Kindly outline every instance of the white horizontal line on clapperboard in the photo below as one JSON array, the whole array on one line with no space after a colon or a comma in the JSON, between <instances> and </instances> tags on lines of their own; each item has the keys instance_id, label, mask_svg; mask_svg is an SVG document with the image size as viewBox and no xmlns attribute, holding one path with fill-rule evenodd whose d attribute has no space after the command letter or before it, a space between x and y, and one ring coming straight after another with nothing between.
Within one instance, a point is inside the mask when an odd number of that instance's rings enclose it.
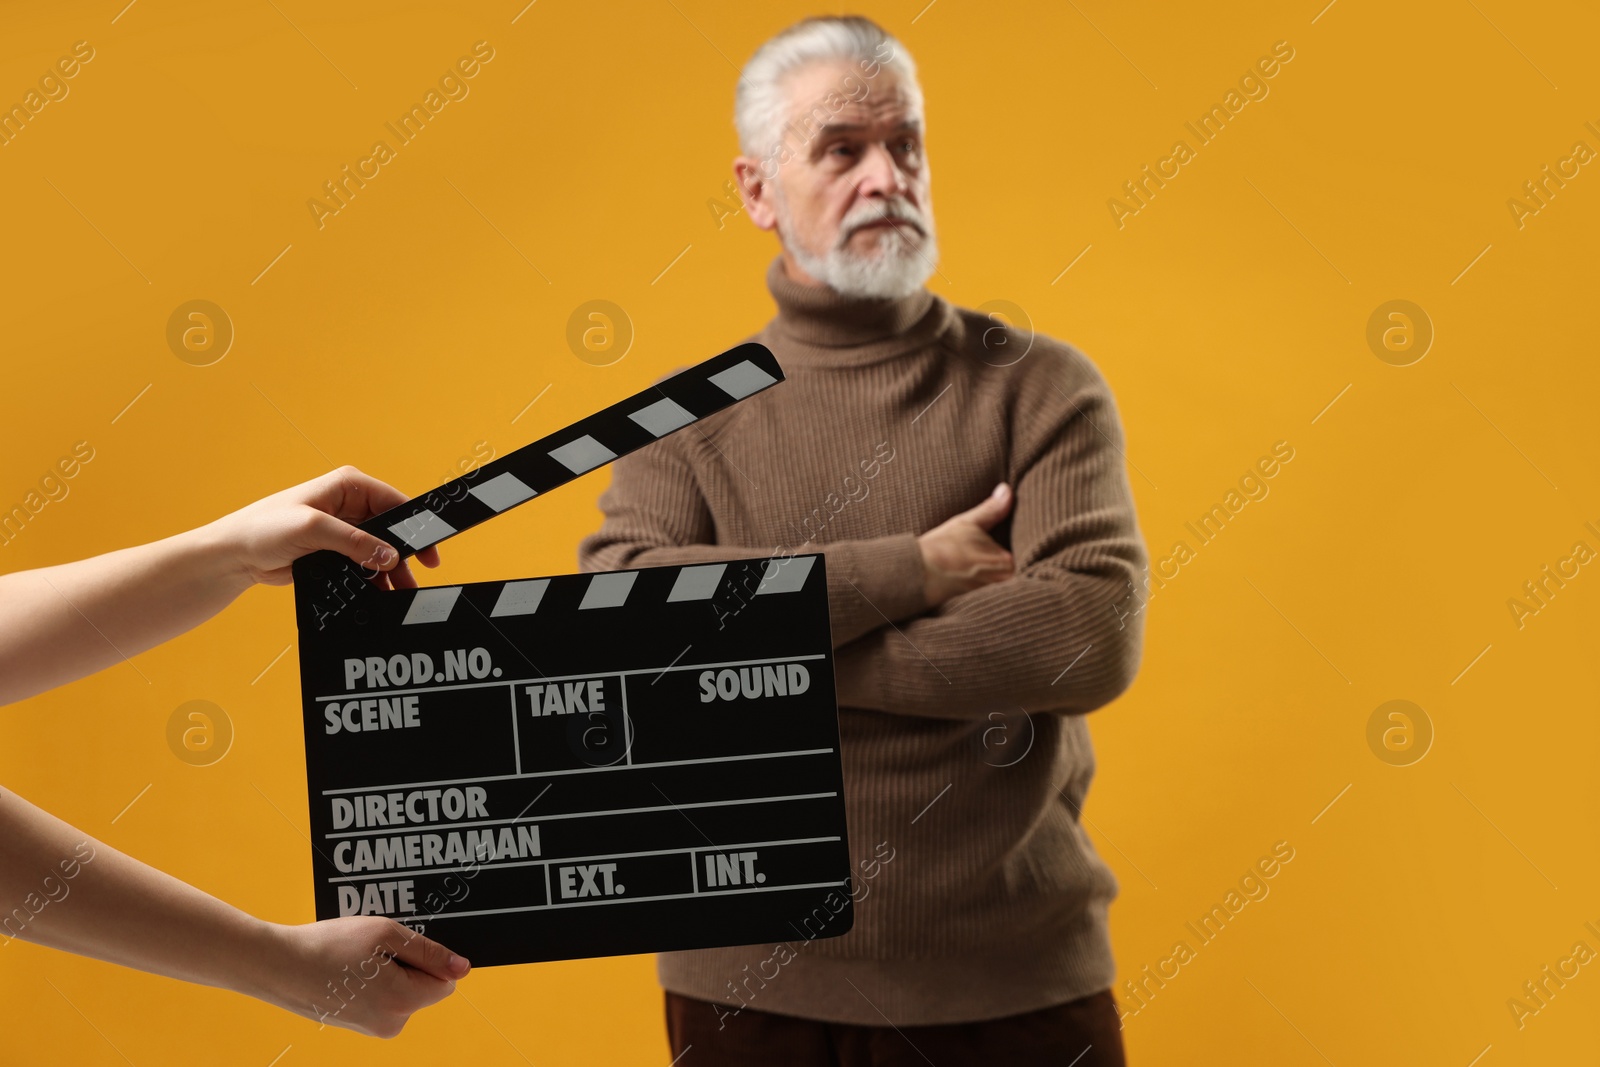
<instances>
[{"instance_id":1,"label":"white horizontal line on clapperboard","mask_svg":"<svg viewBox=\"0 0 1600 1067\"><path fill-rule=\"evenodd\" d=\"M668 671L683 671L797 662L824 659L824 654L772 657L752 660L693 664L663 668L646 668L619 670L605 670L559 676L545 676L516 679L495 679L491 681L399 689L361 691L314 697L318 701L336 701L359 697L366 698L405 695L415 693L433 693L456 690L510 686L528 683L544 683L578 679L628 676L642 674L662 674Z\"/></svg>"},{"instance_id":2,"label":"white horizontal line on clapperboard","mask_svg":"<svg viewBox=\"0 0 1600 1067\"><path fill-rule=\"evenodd\" d=\"M792 885L764 886L736 889L719 889L712 891L634 897L618 896L597 900L496 909L486 909L453 913L443 911L417 916L425 918L430 922L441 919L515 913L531 911L667 900L699 897L708 899L729 895L753 893L765 893L820 888L845 887L848 881L835 881ZM401 914L400 918L408 918L412 916Z\"/></svg>"},{"instance_id":3,"label":"white horizontal line on clapperboard","mask_svg":"<svg viewBox=\"0 0 1600 1067\"><path fill-rule=\"evenodd\" d=\"M419 825L348 831L325 835L325 839L331 839L375 836L402 836L427 830L438 830L462 827L484 827L522 823L539 823L568 819L710 807L826 798L836 796L837 792L819 792L805 794L759 797L618 809L553 814L537 818L519 817L514 819L456 823L430 826Z\"/></svg>"},{"instance_id":4,"label":"white horizontal line on clapperboard","mask_svg":"<svg viewBox=\"0 0 1600 1067\"><path fill-rule=\"evenodd\" d=\"M566 864L600 860L637 858L658 855L694 854L699 852L770 847L789 845L832 842L842 840L837 836L785 840L708 845L702 848L676 848L624 853L610 853L585 856L546 857L541 859L498 863L478 863L478 869L501 869L537 866L550 863ZM459 866L417 869L391 868L392 873L402 873L412 876L459 872ZM325 880L331 883L373 880L372 872L367 874L332 876Z\"/></svg>"},{"instance_id":5,"label":"white horizontal line on clapperboard","mask_svg":"<svg viewBox=\"0 0 1600 1067\"><path fill-rule=\"evenodd\" d=\"M397 784L382 784L322 790L324 796L352 793L386 792L435 785L469 784L483 782L529 779L575 774L585 774L601 771L631 770L733 761L778 758L831 753L835 749L828 747L775 753L754 753L741 755L697 758L642 764L625 764L619 763L602 766L519 773L515 774L449 779Z\"/></svg>"}]
</instances>

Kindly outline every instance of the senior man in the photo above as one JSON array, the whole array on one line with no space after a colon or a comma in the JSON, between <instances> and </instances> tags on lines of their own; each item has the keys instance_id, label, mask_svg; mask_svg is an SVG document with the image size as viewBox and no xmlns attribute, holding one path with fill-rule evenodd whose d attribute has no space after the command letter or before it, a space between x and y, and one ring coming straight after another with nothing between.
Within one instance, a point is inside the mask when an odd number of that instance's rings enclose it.
<instances>
[{"instance_id":1,"label":"senior man","mask_svg":"<svg viewBox=\"0 0 1600 1067\"><path fill-rule=\"evenodd\" d=\"M606 521L579 546L583 569L612 569L819 550L827 556L847 816L857 901L854 928L840 937L660 954L657 960L674 1056L693 1046L692 1064L1123 1064L1106 909L1118 886L1078 821L1095 764L1084 717L1128 688L1141 658L1142 622L1133 592L1146 562L1121 451L1122 434L1111 391L1089 358L1068 344L1010 329L925 289L937 259L920 88L910 55L872 21L854 17L807 19L766 42L747 63L737 91L738 181L751 222L777 233L782 249L765 274L778 314L753 338L771 347L788 375L786 383L617 462L600 503Z\"/></svg>"}]
</instances>

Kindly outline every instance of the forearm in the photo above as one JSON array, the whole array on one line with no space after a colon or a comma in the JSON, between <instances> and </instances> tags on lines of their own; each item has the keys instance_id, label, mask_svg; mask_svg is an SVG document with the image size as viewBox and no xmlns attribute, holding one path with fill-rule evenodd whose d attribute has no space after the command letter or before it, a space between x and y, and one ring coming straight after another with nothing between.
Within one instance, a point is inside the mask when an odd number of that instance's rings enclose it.
<instances>
[{"instance_id":1,"label":"forearm","mask_svg":"<svg viewBox=\"0 0 1600 1067\"><path fill-rule=\"evenodd\" d=\"M928 605L924 586L925 572L916 536L910 533L791 549L797 554L821 552L826 560L832 641L835 649L891 622L899 622L925 611ZM724 544L655 544L642 539L601 543L581 556L582 569L590 570L686 564L777 555L779 548Z\"/></svg>"},{"instance_id":2,"label":"forearm","mask_svg":"<svg viewBox=\"0 0 1600 1067\"><path fill-rule=\"evenodd\" d=\"M23 699L137 655L209 619L252 584L252 579L233 562L221 539L209 525L155 542L79 561L0 576L0 705Z\"/></svg>"},{"instance_id":3,"label":"forearm","mask_svg":"<svg viewBox=\"0 0 1600 1067\"><path fill-rule=\"evenodd\" d=\"M1147 560L1124 463L1121 426L1108 384L1089 360L1067 346L1058 360L1041 357L1021 365L1024 377L1008 415L1013 436L1007 479L1016 492L1009 543L1016 565L1015 576L955 596L925 616L869 634L838 651L835 667L840 704L890 713L979 720L996 710L1082 714L1104 706L1131 686L1141 658L1144 614L1128 608Z\"/></svg>"},{"instance_id":4,"label":"forearm","mask_svg":"<svg viewBox=\"0 0 1600 1067\"><path fill-rule=\"evenodd\" d=\"M0 790L0 930L5 935L165 976L260 996L285 950L274 927L105 845L12 793Z\"/></svg>"},{"instance_id":5,"label":"forearm","mask_svg":"<svg viewBox=\"0 0 1600 1067\"><path fill-rule=\"evenodd\" d=\"M1142 615L1128 616L1112 610L1119 598L1126 599L1128 586L1124 577L1076 573L1045 578L1022 576L955 597L933 613L899 626L875 631L839 650L835 665L839 704L896 714L981 719L993 710L1053 711L1072 715L1094 711L1125 691L1136 675L1142 650Z\"/></svg>"}]
</instances>

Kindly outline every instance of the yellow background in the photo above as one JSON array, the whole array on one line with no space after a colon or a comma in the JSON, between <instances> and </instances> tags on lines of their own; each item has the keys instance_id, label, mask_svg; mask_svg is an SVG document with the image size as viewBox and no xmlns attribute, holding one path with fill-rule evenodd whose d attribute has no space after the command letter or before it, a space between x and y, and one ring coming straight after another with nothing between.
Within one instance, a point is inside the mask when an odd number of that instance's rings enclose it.
<instances>
[{"instance_id":1,"label":"yellow background","mask_svg":"<svg viewBox=\"0 0 1600 1067\"><path fill-rule=\"evenodd\" d=\"M1600 964L1589 964L1519 1030L1505 1002L1599 927L1593 562L1519 629L1506 602L1600 524L1594 427L1594 266L1600 187L1593 162L1519 229L1506 202L1600 124L1593 12L1581 4L1448 3L996 4L864 3L921 65L942 262L931 288L962 306L1006 299L1096 360L1117 392L1143 534L1157 559L1279 439L1296 457L1150 601L1145 662L1133 689L1091 719L1100 768L1085 815L1123 890L1111 913L1120 982L1157 963L1277 840L1295 848L1293 862L1125 1026L1132 1062L1549 1064L1591 1061L1600 1029ZM8 6L0 20L0 103L20 98L76 40L97 54L0 156L6 211L3 506L18 502L76 441L97 455L0 555L5 570L55 563L170 534L348 461L415 493L442 483L481 440L500 454L732 345L772 314L762 274L777 245L738 216L719 228L708 206L730 174L735 66L807 6L663 2L333 5L291 0L233 5L110 2ZM258 588L197 631L101 675L0 711L0 781L93 834L258 915L290 923L312 918L296 659L289 590ZM483 970L386 1046L239 998L15 943L0 950L4 1062L98 1064L433 1062L668 1062L658 993L649 956ZM437 583L572 571L605 471L446 545ZM306 205L480 39L496 51L469 87L320 231ZM1280 39L1296 54L1228 127L1119 230L1106 202L1177 139ZM172 709L195 698L223 707L237 732L230 752L209 768L183 764L165 742ZM220 363L192 367L167 347L167 317L191 298L225 308L237 337ZM625 359L596 367L567 348L567 316L591 298L617 302L637 333ZM1420 363L1392 367L1367 347L1367 317L1393 298L1421 305L1437 334ZM1436 734L1421 762L1392 767L1367 747L1367 719L1391 698L1419 704Z\"/></svg>"}]
</instances>

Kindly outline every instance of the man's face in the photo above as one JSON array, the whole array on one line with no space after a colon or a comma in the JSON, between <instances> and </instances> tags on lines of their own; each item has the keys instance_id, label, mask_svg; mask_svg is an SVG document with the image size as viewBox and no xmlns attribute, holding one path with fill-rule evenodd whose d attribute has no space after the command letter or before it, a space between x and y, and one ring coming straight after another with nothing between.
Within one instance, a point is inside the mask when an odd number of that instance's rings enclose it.
<instances>
[{"instance_id":1,"label":"man's face","mask_svg":"<svg viewBox=\"0 0 1600 1067\"><path fill-rule=\"evenodd\" d=\"M789 124L780 132L786 152L758 160L741 156L734 169L745 186L753 220L762 229L776 229L784 248L785 266L791 277L808 284L826 284L848 295L895 298L917 290L934 270L938 254L931 209L928 167L924 155L921 117L895 73L885 67L868 80L851 63L815 63L792 72L786 81ZM751 178L760 179L759 190L751 190Z\"/></svg>"}]
</instances>

